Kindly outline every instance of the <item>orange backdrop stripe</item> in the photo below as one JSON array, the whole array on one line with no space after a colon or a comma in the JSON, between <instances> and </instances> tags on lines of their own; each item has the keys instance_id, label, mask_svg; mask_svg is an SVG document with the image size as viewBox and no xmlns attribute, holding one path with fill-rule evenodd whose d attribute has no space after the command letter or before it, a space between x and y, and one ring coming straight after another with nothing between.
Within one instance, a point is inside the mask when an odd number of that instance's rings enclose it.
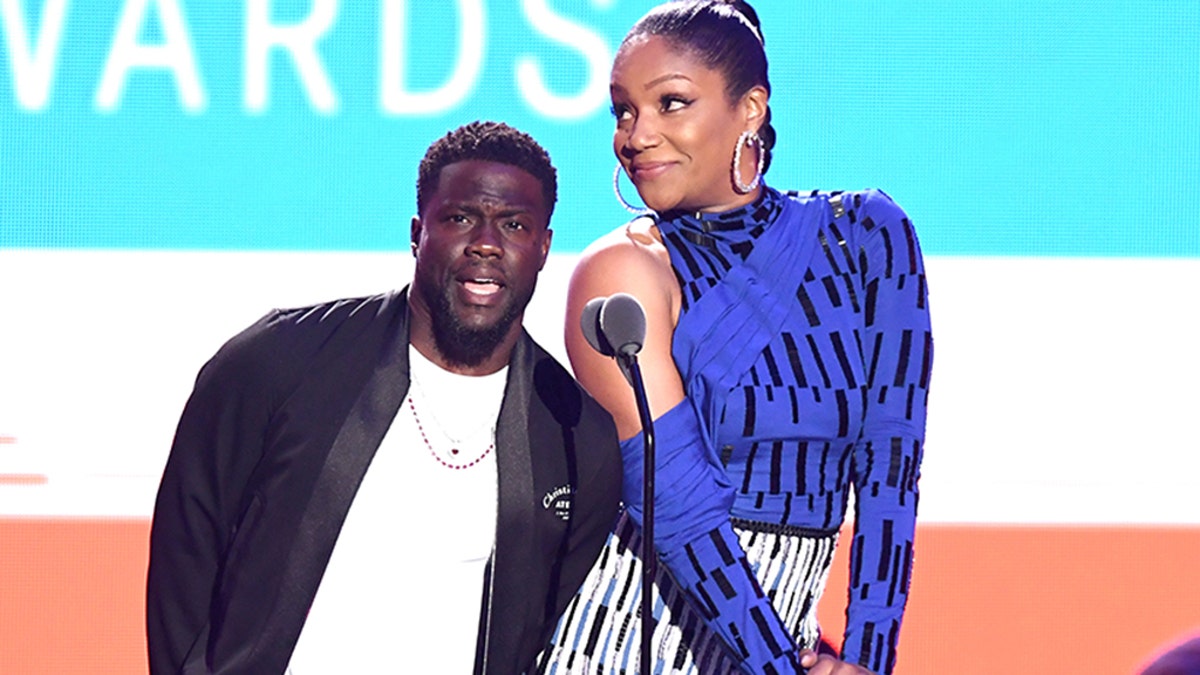
<instances>
[{"instance_id":1,"label":"orange backdrop stripe","mask_svg":"<svg viewBox=\"0 0 1200 675\"><path fill-rule=\"evenodd\" d=\"M923 525L919 528L912 594L902 637L897 675L996 675L1020 672L1130 675L1152 651L1200 626L1200 527L1066 527ZM143 606L149 523L145 520L0 518L0 588L0 673L55 673L127 675L146 672ZM847 545L840 548L820 614L825 633L839 643L844 621Z\"/></svg>"}]
</instances>

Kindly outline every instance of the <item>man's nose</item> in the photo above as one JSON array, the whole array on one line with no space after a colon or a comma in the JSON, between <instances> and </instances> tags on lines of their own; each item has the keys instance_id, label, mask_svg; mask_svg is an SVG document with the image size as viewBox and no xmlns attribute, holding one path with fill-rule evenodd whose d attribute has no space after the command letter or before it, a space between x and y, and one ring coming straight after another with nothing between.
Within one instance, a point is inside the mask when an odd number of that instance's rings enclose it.
<instances>
[{"instance_id":1,"label":"man's nose","mask_svg":"<svg viewBox=\"0 0 1200 675\"><path fill-rule=\"evenodd\" d=\"M492 223L484 222L473 229L468 246L468 254L484 257L499 257L503 255L502 237L497 226Z\"/></svg>"}]
</instances>

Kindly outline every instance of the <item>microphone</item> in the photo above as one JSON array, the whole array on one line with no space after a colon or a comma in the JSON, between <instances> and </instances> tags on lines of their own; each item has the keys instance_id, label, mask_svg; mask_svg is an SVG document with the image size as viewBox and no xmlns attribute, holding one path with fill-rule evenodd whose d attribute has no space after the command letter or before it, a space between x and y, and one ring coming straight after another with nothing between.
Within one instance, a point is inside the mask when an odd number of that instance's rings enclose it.
<instances>
[{"instance_id":1,"label":"microphone","mask_svg":"<svg viewBox=\"0 0 1200 675\"><path fill-rule=\"evenodd\" d=\"M640 352L645 338L646 328L646 315L640 303L633 295L618 292L604 301L599 314L599 323L604 336L617 353L625 355L635 355Z\"/></svg>"},{"instance_id":2,"label":"microphone","mask_svg":"<svg viewBox=\"0 0 1200 675\"><path fill-rule=\"evenodd\" d=\"M596 351L605 356L615 356L615 351L605 336L601 327L600 314L607 297L596 297L586 303L581 314L581 330L588 344Z\"/></svg>"},{"instance_id":3,"label":"microphone","mask_svg":"<svg viewBox=\"0 0 1200 675\"><path fill-rule=\"evenodd\" d=\"M598 323L600 328L601 352L616 356L619 369L636 392L638 386L631 371L634 366L629 357L635 357L640 351L644 342L646 327L645 313L639 301L632 295L625 293L617 293L603 301L598 313Z\"/></svg>"},{"instance_id":4,"label":"microphone","mask_svg":"<svg viewBox=\"0 0 1200 675\"><path fill-rule=\"evenodd\" d=\"M644 308L634 296L626 293L618 293L608 297L597 297L587 302L581 315L581 328L586 340L599 353L606 356L614 356L620 369L632 387L642 428L644 453L643 462L642 537L640 555L643 563L642 578L641 613L642 633L640 661L640 673L650 675L652 668L652 636L655 624L651 591L654 582L657 560L653 544L655 473L655 441L652 420L637 356L644 344L647 322Z\"/></svg>"}]
</instances>

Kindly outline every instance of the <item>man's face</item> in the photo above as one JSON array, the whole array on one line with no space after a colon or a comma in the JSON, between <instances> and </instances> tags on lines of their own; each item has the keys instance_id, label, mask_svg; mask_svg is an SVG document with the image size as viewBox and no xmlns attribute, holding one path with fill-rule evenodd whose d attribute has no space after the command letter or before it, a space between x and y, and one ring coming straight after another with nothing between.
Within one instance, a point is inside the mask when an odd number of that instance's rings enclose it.
<instances>
[{"instance_id":1,"label":"man's face","mask_svg":"<svg viewBox=\"0 0 1200 675\"><path fill-rule=\"evenodd\" d=\"M417 245L412 300L414 316L418 324L427 317L437 349L450 363L468 367L481 364L507 338L515 338L523 312L534 292L537 276L547 258L552 234L548 227L549 215L539 180L524 170L507 164L480 160L468 160L447 165L441 170L435 191L426 199L424 211L412 221L412 241ZM421 326L415 324L413 339L417 343Z\"/></svg>"}]
</instances>

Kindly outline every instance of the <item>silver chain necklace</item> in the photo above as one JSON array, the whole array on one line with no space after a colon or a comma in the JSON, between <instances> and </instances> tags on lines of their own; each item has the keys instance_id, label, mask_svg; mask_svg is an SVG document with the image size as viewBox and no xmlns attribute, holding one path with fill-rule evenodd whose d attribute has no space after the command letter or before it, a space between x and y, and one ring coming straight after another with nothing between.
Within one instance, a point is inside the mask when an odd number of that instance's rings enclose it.
<instances>
[{"instance_id":1,"label":"silver chain necklace","mask_svg":"<svg viewBox=\"0 0 1200 675\"><path fill-rule=\"evenodd\" d=\"M456 470L468 469L476 465L486 458L494 449L494 440L490 442L481 455L465 463L455 463L446 460L437 452L430 441L415 407L411 394L408 398L409 406L421 437L433 457L444 467ZM450 449L451 456L457 456L461 454L460 443L453 443Z\"/></svg>"},{"instance_id":2,"label":"silver chain necklace","mask_svg":"<svg viewBox=\"0 0 1200 675\"><path fill-rule=\"evenodd\" d=\"M453 436L432 411L433 405L424 405L432 401L425 389L414 375L410 375L410 382L422 399L426 412L427 418L432 421L432 426L455 447L463 445L466 441L476 437L484 431L490 424L494 437L494 422L486 419L460 436ZM414 398L411 390L409 394L410 400Z\"/></svg>"}]
</instances>

